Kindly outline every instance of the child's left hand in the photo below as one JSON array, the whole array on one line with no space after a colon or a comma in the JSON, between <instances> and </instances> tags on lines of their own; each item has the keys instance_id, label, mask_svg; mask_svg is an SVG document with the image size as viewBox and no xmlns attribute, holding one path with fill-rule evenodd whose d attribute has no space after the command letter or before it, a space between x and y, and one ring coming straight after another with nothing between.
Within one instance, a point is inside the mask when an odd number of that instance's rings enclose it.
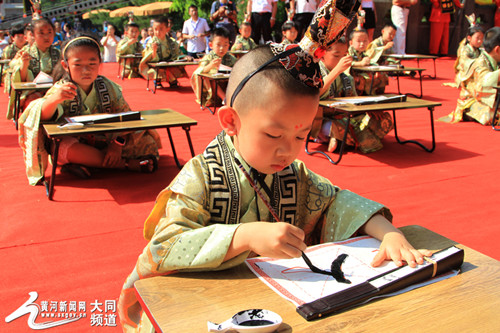
<instances>
[{"instance_id":1,"label":"child's left hand","mask_svg":"<svg viewBox=\"0 0 500 333\"><path fill-rule=\"evenodd\" d=\"M389 42L385 45L384 50L387 50L393 47L394 43L391 41Z\"/></svg>"},{"instance_id":2,"label":"child's left hand","mask_svg":"<svg viewBox=\"0 0 500 333\"><path fill-rule=\"evenodd\" d=\"M427 250L416 250L406 239L402 233L398 231L386 233L383 238L378 252L374 258L371 264L374 267L380 266L385 260L392 260L398 266L402 266L404 261L406 261L410 267L416 267L417 264L422 264L424 260L423 257L432 255L432 252Z\"/></svg>"}]
</instances>

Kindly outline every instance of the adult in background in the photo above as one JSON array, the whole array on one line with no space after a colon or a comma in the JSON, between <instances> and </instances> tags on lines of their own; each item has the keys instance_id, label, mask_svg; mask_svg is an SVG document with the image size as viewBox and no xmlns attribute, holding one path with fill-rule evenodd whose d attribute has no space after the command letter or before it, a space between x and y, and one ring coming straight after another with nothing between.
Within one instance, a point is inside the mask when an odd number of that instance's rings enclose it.
<instances>
[{"instance_id":1,"label":"adult in background","mask_svg":"<svg viewBox=\"0 0 500 333\"><path fill-rule=\"evenodd\" d=\"M104 49L103 62L116 62L116 51L118 43L121 39L115 33L116 29L113 24L108 24L107 29L106 35L102 38L100 42Z\"/></svg>"},{"instance_id":2,"label":"adult in background","mask_svg":"<svg viewBox=\"0 0 500 333\"><path fill-rule=\"evenodd\" d=\"M206 39L205 37L209 35L210 29L206 20L198 16L198 9L196 5L191 5L189 8L189 12L190 18L184 22L182 33L184 38L187 42L187 51L188 55L194 58L198 58L198 53L202 53L205 52L206 46Z\"/></svg>"},{"instance_id":3,"label":"adult in background","mask_svg":"<svg viewBox=\"0 0 500 333\"><path fill-rule=\"evenodd\" d=\"M405 54L406 40L406 32L408 23L408 19L410 7L418 3L418 0L392 0L391 15L392 22L393 22L397 29L395 38L394 39L394 45L393 49L396 54Z\"/></svg>"},{"instance_id":4,"label":"adult in background","mask_svg":"<svg viewBox=\"0 0 500 333\"><path fill-rule=\"evenodd\" d=\"M455 5L459 8L463 7L459 0L431 0L432 6L431 14L429 19L430 23L430 30L429 53L433 55L442 55L444 56L448 54L450 13L455 11Z\"/></svg>"},{"instance_id":5,"label":"adult in background","mask_svg":"<svg viewBox=\"0 0 500 333\"><path fill-rule=\"evenodd\" d=\"M318 6L320 0L291 0L290 3L289 18L295 22L298 33L297 40L301 40L305 31L310 24Z\"/></svg>"},{"instance_id":6,"label":"adult in background","mask_svg":"<svg viewBox=\"0 0 500 333\"><path fill-rule=\"evenodd\" d=\"M236 36L236 28L235 28L237 20L237 10L236 6L235 1L229 0L219 0L213 2L212 5L210 15L210 20L215 23L215 27L218 28L222 27L227 29L230 34L230 43L233 44L235 40Z\"/></svg>"},{"instance_id":7,"label":"adult in background","mask_svg":"<svg viewBox=\"0 0 500 333\"><path fill-rule=\"evenodd\" d=\"M363 25L363 28L367 31L370 43L373 39L374 32L376 25L376 11L375 4L374 0L361 0L361 7L365 12L365 21Z\"/></svg>"},{"instance_id":8,"label":"adult in background","mask_svg":"<svg viewBox=\"0 0 500 333\"><path fill-rule=\"evenodd\" d=\"M261 37L263 38L265 43L272 40L271 34L271 30L274 25L276 20L277 6L277 0L248 0L247 7L247 13L246 20L251 22L252 32L252 39L258 44L260 44Z\"/></svg>"}]
</instances>

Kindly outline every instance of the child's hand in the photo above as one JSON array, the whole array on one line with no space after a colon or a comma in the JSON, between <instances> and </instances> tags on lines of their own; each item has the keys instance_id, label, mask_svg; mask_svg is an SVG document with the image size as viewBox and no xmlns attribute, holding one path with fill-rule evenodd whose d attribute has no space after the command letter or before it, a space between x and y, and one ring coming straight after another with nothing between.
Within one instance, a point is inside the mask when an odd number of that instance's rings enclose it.
<instances>
[{"instance_id":1,"label":"child's hand","mask_svg":"<svg viewBox=\"0 0 500 333\"><path fill-rule=\"evenodd\" d=\"M335 67L338 71L340 73L341 73L348 69L352 64L353 60L351 56L349 55L345 55L347 56L342 57Z\"/></svg>"},{"instance_id":2,"label":"child's hand","mask_svg":"<svg viewBox=\"0 0 500 333\"><path fill-rule=\"evenodd\" d=\"M72 100L76 97L77 93L77 88L75 84L71 82L66 82L59 87L54 94L52 94L49 98L54 102L60 103L66 100Z\"/></svg>"},{"instance_id":3,"label":"child's hand","mask_svg":"<svg viewBox=\"0 0 500 333\"><path fill-rule=\"evenodd\" d=\"M387 50L393 47L394 43L391 41L389 42L385 45L384 50Z\"/></svg>"},{"instance_id":4,"label":"child's hand","mask_svg":"<svg viewBox=\"0 0 500 333\"><path fill-rule=\"evenodd\" d=\"M385 260L392 260L398 266L402 266L404 261L406 261L410 267L416 267L417 263L422 264L424 260L423 257L432 255L432 251L424 250L420 251L415 249L406 239L402 233L398 231L394 231L385 234L384 236L378 252L374 258L371 264L374 267L380 266Z\"/></svg>"},{"instance_id":5,"label":"child's hand","mask_svg":"<svg viewBox=\"0 0 500 333\"><path fill-rule=\"evenodd\" d=\"M208 66L210 66L210 68L219 68L220 65L222 60L221 58L218 58L214 59L210 62Z\"/></svg>"},{"instance_id":6,"label":"child's hand","mask_svg":"<svg viewBox=\"0 0 500 333\"><path fill-rule=\"evenodd\" d=\"M20 59L21 59L22 63L22 68L27 68L29 64L31 57L31 56L28 52L21 50L16 54L18 54Z\"/></svg>"},{"instance_id":7,"label":"child's hand","mask_svg":"<svg viewBox=\"0 0 500 333\"><path fill-rule=\"evenodd\" d=\"M370 64L370 58L368 57L364 57L361 61L361 66L369 66Z\"/></svg>"},{"instance_id":8,"label":"child's hand","mask_svg":"<svg viewBox=\"0 0 500 333\"><path fill-rule=\"evenodd\" d=\"M241 50L243 46L243 44L241 43L236 43L235 50Z\"/></svg>"}]
</instances>

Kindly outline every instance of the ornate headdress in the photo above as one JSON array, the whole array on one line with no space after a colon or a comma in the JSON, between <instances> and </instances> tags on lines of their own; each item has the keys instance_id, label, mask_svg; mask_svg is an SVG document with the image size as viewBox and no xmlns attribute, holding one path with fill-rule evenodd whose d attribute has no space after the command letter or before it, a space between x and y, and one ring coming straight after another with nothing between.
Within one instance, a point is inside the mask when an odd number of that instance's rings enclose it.
<instances>
[{"instance_id":1,"label":"ornate headdress","mask_svg":"<svg viewBox=\"0 0 500 333\"><path fill-rule=\"evenodd\" d=\"M270 59L245 77L239 84L231 96L230 106L232 106L237 95L241 91L248 80L273 62L277 61L296 79L305 85L319 89L323 86L323 82L319 67L318 62L323 56L329 46L338 40L343 34L349 24L355 16L360 4L358 0L323 0L319 5L310 25L301 41L297 44L290 44L286 45L275 43L270 43L271 50L275 56Z\"/></svg>"},{"instance_id":2,"label":"ornate headdress","mask_svg":"<svg viewBox=\"0 0 500 333\"><path fill-rule=\"evenodd\" d=\"M473 13L469 15L465 15L466 18L471 28L472 27L476 25L476 18L474 13Z\"/></svg>"}]
</instances>

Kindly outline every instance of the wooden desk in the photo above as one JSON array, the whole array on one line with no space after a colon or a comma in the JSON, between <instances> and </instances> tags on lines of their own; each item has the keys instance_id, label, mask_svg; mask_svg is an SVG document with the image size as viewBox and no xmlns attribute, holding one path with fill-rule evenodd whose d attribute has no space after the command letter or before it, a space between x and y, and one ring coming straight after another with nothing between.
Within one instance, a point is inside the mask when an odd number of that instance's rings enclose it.
<instances>
[{"instance_id":1,"label":"wooden desk","mask_svg":"<svg viewBox=\"0 0 500 333\"><path fill-rule=\"evenodd\" d=\"M229 51L230 54L234 56L238 59L240 58L244 55L248 53L250 51L242 50L237 50L233 51Z\"/></svg>"},{"instance_id":2,"label":"wooden desk","mask_svg":"<svg viewBox=\"0 0 500 333\"><path fill-rule=\"evenodd\" d=\"M12 59L0 59L0 78L4 77L3 76L3 72L4 66L9 64ZM0 79L0 87L3 83L3 80Z\"/></svg>"},{"instance_id":3,"label":"wooden desk","mask_svg":"<svg viewBox=\"0 0 500 333\"><path fill-rule=\"evenodd\" d=\"M420 88L420 96L410 93L405 94L407 95L411 95L418 98L423 98L422 73L425 69L419 68L406 67L402 68L393 66L361 66L359 67L351 67L352 70L356 72L363 72L368 73L371 77L371 83L369 93L371 96L373 85L374 77L376 73L394 73L396 74L398 90L398 94L402 94L400 90L400 84L399 80L400 74L410 71L418 72L419 76Z\"/></svg>"},{"instance_id":4,"label":"wooden desk","mask_svg":"<svg viewBox=\"0 0 500 333\"><path fill-rule=\"evenodd\" d=\"M118 77L122 80L124 79L126 64L128 59L137 60L143 59L142 58L142 54L129 54L125 55L119 55L118 58L119 58L118 65ZM121 72L120 70L121 68Z\"/></svg>"},{"instance_id":5,"label":"wooden desk","mask_svg":"<svg viewBox=\"0 0 500 333\"><path fill-rule=\"evenodd\" d=\"M420 67L420 59L431 59L433 60L434 72L434 76L428 75L424 75L424 77L426 76L432 79L436 79L436 59L439 57L432 55L412 54L403 54L405 55L397 54L390 54L386 55L382 55L382 57L388 57L398 59L402 61L403 60L412 60L416 59L417 61L417 67Z\"/></svg>"},{"instance_id":6,"label":"wooden desk","mask_svg":"<svg viewBox=\"0 0 500 333\"><path fill-rule=\"evenodd\" d=\"M166 128L171 146L175 162L179 169L182 168L178 160L172 136L171 137L170 127L181 127L185 131L192 157L194 157L194 151L189 133L191 125L196 125L197 121L177 112L167 109L159 109L153 110L141 111L141 120L87 125L81 129L62 129L58 128L58 124L50 123L43 124L44 131L49 139L52 140L52 169L50 182L45 184L49 200L52 200L53 195L59 148L60 140L66 136L74 136L92 134L115 132L121 132L143 130L161 128Z\"/></svg>"},{"instance_id":7,"label":"wooden desk","mask_svg":"<svg viewBox=\"0 0 500 333\"><path fill-rule=\"evenodd\" d=\"M199 94L200 108L209 110L214 115L217 109L218 89L221 84L228 82L230 74L217 73L218 74L198 73ZM214 103L213 106L207 106L205 101L202 99L205 86L204 86L203 82L205 79L209 84L212 89L212 95L214 99Z\"/></svg>"},{"instance_id":8,"label":"wooden desk","mask_svg":"<svg viewBox=\"0 0 500 333\"><path fill-rule=\"evenodd\" d=\"M293 304L282 298L261 281L244 265L220 272L182 273L166 276L149 278L135 282L136 292L143 308L158 332L207 332L206 320L219 323L229 318L240 310L258 308L268 309L277 313L284 319L278 332L308 333L315 332L494 332L500 331L500 321L497 313L500 302L500 262L462 245L457 246L465 250L465 260L459 275L406 293L366 304L339 314L308 322L297 313ZM409 226L400 228L415 247L437 250L457 244L448 239L420 226Z\"/></svg>"},{"instance_id":9,"label":"wooden desk","mask_svg":"<svg viewBox=\"0 0 500 333\"><path fill-rule=\"evenodd\" d=\"M153 89L152 91L155 95L157 87L162 87L161 84L161 78L159 81L158 76L158 70L163 69L174 67L181 67L183 68L188 65L198 65L198 62L176 61L173 61L169 62L154 62L148 63L148 66L153 69L155 73L155 77L153 81ZM147 90L150 90L149 88L149 76L147 76Z\"/></svg>"},{"instance_id":10,"label":"wooden desk","mask_svg":"<svg viewBox=\"0 0 500 333\"><path fill-rule=\"evenodd\" d=\"M15 93L14 112L14 120L16 131L18 128L18 119L20 115L20 104L21 96L23 92L35 92L37 91L44 92L51 88L53 85L52 83L42 84L33 84L33 82L11 82L11 86Z\"/></svg>"},{"instance_id":11,"label":"wooden desk","mask_svg":"<svg viewBox=\"0 0 500 333\"><path fill-rule=\"evenodd\" d=\"M332 164L338 164L341 160L344 152L347 135L349 129L350 119L354 116L368 112L380 112L392 110L393 115L394 131L397 142L401 144L412 143L417 145L429 153L435 150L435 137L433 113L435 107L441 105L441 103L408 97L406 102L373 104L369 105L358 105L348 104L333 106L330 104L334 102L345 101L348 103L350 98L357 98L355 97L345 97L343 98L337 98L334 100L325 100L319 102L320 107L328 108L348 118L345 128L344 136L340 148L339 155L337 161L333 161L329 155L322 151L309 151L308 145L311 140L309 133L306 140L305 149L306 153L310 155L319 153L326 157ZM432 143L430 148L426 147L418 141L412 140L401 141L398 136L397 125L396 110L403 110L414 109L417 108L428 108L430 115L430 120Z\"/></svg>"}]
</instances>

